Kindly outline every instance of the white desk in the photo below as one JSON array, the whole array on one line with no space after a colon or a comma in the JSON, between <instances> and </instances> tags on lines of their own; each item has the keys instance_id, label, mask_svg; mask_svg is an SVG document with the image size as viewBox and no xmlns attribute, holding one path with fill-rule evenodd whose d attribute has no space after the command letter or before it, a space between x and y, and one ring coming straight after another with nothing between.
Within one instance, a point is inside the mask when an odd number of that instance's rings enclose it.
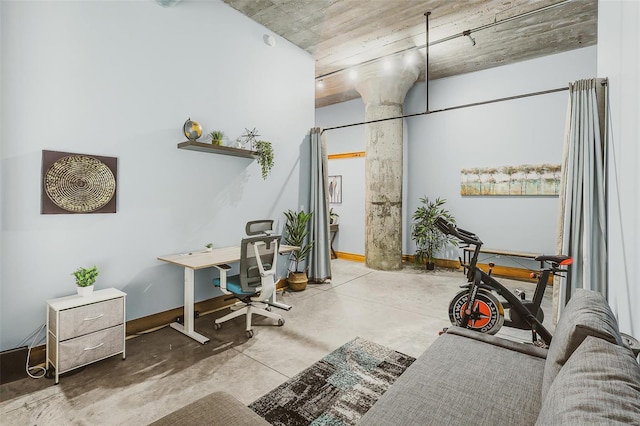
<instances>
[{"instance_id":1,"label":"white desk","mask_svg":"<svg viewBox=\"0 0 640 426\"><path fill-rule=\"evenodd\" d=\"M200 250L191 252L159 256L157 259L163 261L184 267L184 325L175 322L171 324L171 327L203 344L209 342L208 338L194 331L194 271L200 269L212 267L223 264L239 262L241 257L241 250L240 246L229 246L231 247L217 248L209 252ZM299 248L295 246L283 245L279 247L279 254L289 253ZM270 303L288 309L286 305L275 302L276 293L274 292Z\"/></svg>"}]
</instances>

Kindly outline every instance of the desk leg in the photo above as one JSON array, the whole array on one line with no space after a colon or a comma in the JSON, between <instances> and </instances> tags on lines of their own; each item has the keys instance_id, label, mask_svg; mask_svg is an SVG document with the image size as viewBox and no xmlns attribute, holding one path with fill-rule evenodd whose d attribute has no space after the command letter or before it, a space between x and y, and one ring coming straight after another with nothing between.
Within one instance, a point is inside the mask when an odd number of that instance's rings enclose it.
<instances>
[{"instance_id":1,"label":"desk leg","mask_svg":"<svg viewBox=\"0 0 640 426\"><path fill-rule=\"evenodd\" d=\"M175 322L171 324L171 327L184 334L203 344L207 343L210 339L194 331L194 270L190 268L185 268L184 279L184 302L183 321L184 325Z\"/></svg>"},{"instance_id":2,"label":"desk leg","mask_svg":"<svg viewBox=\"0 0 640 426\"><path fill-rule=\"evenodd\" d=\"M276 291L274 291L271 297L268 301L268 304L282 309L287 310L287 311L291 309L291 306L283 303L279 302L276 301Z\"/></svg>"}]
</instances>

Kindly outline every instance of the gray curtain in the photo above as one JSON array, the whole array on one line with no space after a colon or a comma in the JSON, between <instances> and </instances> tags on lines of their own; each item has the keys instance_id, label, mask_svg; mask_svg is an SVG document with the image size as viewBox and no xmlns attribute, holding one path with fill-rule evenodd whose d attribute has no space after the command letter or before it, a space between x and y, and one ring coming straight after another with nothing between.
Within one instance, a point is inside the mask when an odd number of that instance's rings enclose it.
<instances>
[{"instance_id":1,"label":"gray curtain","mask_svg":"<svg viewBox=\"0 0 640 426\"><path fill-rule=\"evenodd\" d=\"M309 281L319 283L331 278L331 266L329 232L329 209L327 183L327 161L325 136L321 128L312 128L310 135L311 152L310 173L310 211L314 213L311 219L310 236L314 243L309 255L309 270L308 275Z\"/></svg>"},{"instance_id":2,"label":"gray curtain","mask_svg":"<svg viewBox=\"0 0 640 426\"><path fill-rule=\"evenodd\" d=\"M578 81L569 85L570 93L562 168L558 245L559 253L570 255L574 261L567 278L559 280L553 291L556 319L576 288L582 288L599 291L607 297L607 254L606 237L607 231L605 150L603 128L605 120L600 117L604 110L604 94L602 80L592 79Z\"/></svg>"}]
</instances>

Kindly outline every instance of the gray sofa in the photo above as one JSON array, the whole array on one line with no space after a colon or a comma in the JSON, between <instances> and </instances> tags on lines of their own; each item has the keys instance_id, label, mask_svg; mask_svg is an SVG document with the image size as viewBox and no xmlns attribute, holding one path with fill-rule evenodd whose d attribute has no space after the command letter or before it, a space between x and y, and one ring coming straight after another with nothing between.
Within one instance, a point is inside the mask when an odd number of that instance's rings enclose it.
<instances>
[{"instance_id":1,"label":"gray sofa","mask_svg":"<svg viewBox=\"0 0 640 426\"><path fill-rule=\"evenodd\" d=\"M362 418L359 425L432 425L455 424L492 425L540 425L629 424L640 425L640 367L631 350L624 346L615 318L605 300L599 293L582 290L576 292L565 308L558 322L551 345L548 350L454 327L438 338L405 372Z\"/></svg>"},{"instance_id":2,"label":"gray sofa","mask_svg":"<svg viewBox=\"0 0 640 426\"><path fill-rule=\"evenodd\" d=\"M383 426L464 424L483 425L527 425L640 424L640 368L631 350L623 345L616 321L605 300L599 293L582 290L575 294L565 308L557 325L551 346L548 350L452 326L423 353L360 420L359 425L379 425ZM265 421L232 397L223 393L214 393L158 421L158 425L179 424L199 424L198 419L187 417L197 413L203 424L242 425L267 425ZM221 404L225 406L224 412L220 411Z\"/></svg>"}]
</instances>

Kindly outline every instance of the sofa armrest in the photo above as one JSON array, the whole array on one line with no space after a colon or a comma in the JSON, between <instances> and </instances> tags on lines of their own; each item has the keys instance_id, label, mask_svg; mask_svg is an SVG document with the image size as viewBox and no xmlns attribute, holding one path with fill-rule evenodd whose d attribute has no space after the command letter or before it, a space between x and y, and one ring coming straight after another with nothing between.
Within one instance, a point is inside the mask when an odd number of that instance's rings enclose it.
<instances>
[{"instance_id":1,"label":"sofa armrest","mask_svg":"<svg viewBox=\"0 0 640 426\"><path fill-rule=\"evenodd\" d=\"M539 358L546 359L548 350L526 343L520 343L509 340L493 335L483 333L456 326L452 326L447 329L447 333L469 338L496 346Z\"/></svg>"},{"instance_id":2,"label":"sofa armrest","mask_svg":"<svg viewBox=\"0 0 640 426\"><path fill-rule=\"evenodd\" d=\"M195 426L217 426L255 426L270 425L265 420L231 395L223 391L218 391L210 394L183 407L159 419L150 425L155 426L184 425Z\"/></svg>"}]
</instances>

